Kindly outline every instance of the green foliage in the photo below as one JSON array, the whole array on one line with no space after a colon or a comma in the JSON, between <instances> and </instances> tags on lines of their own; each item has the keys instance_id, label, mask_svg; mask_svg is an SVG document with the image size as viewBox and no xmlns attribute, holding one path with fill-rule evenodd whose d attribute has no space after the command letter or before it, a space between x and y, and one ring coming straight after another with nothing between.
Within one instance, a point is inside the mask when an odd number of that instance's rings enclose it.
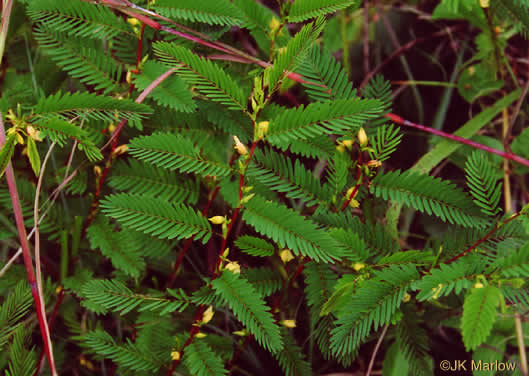
<instances>
[{"instance_id":1,"label":"green foliage","mask_svg":"<svg viewBox=\"0 0 529 376\"><path fill-rule=\"evenodd\" d=\"M263 347L275 354L283 348L283 343L279 334L279 327L275 324L271 315L262 298L247 280L227 270L222 273L220 277L211 282L216 295L220 297L229 307L235 315Z\"/></svg>"},{"instance_id":2,"label":"green foliage","mask_svg":"<svg viewBox=\"0 0 529 376\"><path fill-rule=\"evenodd\" d=\"M295 0L291 8L289 14L289 22L300 22L329 13L352 6L358 6L360 3L356 0Z\"/></svg>"},{"instance_id":3,"label":"green foliage","mask_svg":"<svg viewBox=\"0 0 529 376\"><path fill-rule=\"evenodd\" d=\"M129 152L140 160L148 162L155 166L171 170L179 170L180 172L193 173L203 176L213 175L222 176L230 175L231 171L227 165L213 161L208 160L200 156L200 151L190 140L178 135L167 133L156 133L149 136L141 136L131 140Z\"/></svg>"},{"instance_id":4,"label":"green foliage","mask_svg":"<svg viewBox=\"0 0 529 376\"><path fill-rule=\"evenodd\" d=\"M161 316L175 311L181 312L186 308L189 303L189 299L182 290L170 292L174 299L170 299L166 297L140 294L135 294L121 282L117 280L92 280L83 285L82 290L82 295L90 302L99 305L112 312L118 312L123 315L133 310L140 312L146 311L159 313Z\"/></svg>"},{"instance_id":5,"label":"green foliage","mask_svg":"<svg viewBox=\"0 0 529 376\"><path fill-rule=\"evenodd\" d=\"M188 238L192 236L197 240L202 240L203 244L211 237L211 228L208 221L193 209L182 204L172 204L160 199L142 196L137 196L123 193L109 196L100 204L104 213L109 216L118 220L122 225L141 232L155 236L161 239L177 239Z\"/></svg>"},{"instance_id":6,"label":"green foliage","mask_svg":"<svg viewBox=\"0 0 529 376\"><path fill-rule=\"evenodd\" d=\"M260 233L269 237L283 247L288 247L297 255L301 254L309 257L317 261L330 261L333 257L338 258L342 255L343 251L335 240L326 232L311 221L306 219L302 216L281 204L271 202L267 202L264 198L256 196L247 203L243 215L243 220L254 228Z\"/></svg>"},{"instance_id":7,"label":"green foliage","mask_svg":"<svg viewBox=\"0 0 529 376\"><path fill-rule=\"evenodd\" d=\"M400 202L421 212L437 216L443 221L468 227L481 227L485 225L485 220L478 215L474 207L466 194L454 185L439 179L409 171L402 173L398 171L386 173L381 173L373 179L370 190L375 196Z\"/></svg>"},{"instance_id":8,"label":"green foliage","mask_svg":"<svg viewBox=\"0 0 529 376\"><path fill-rule=\"evenodd\" d=\"M0 182L0 371L9 376L48 374L48 369L37 371L39 353L47 353L31 293L38 293L29 264L38 265L45 281L43 302L50 328L58 374L140 376L257 374L306 375L353 370L367 374L366 354L376 353L371 374L381 371L383 375L432 375L446 343L437 333L449 333L454 348L463 344L474 359L515 360L519 352L513 318L529 309L529 223L524 162L465 147L462 153L452 153L458 146L448 139L431 148L429 124L412 130L397 117L433 119L433 127L524 158L529 156L524 66L527 30L527 4L521 0L468 1L442 0L431 10L425 2L402 2L398 17L369 12L359 0L305 0L283 1L231 0L178 1L160 0L22 0L3 3L2 19L9 21L9 29L0 28L0 114L6 140L0 151L0 179L11 161L17 181ZM25 265L15 256L22 236L29 238L30 253L24 250ZM432 14L427 34L417 26L425 14ZM410 105L407 87L416 84L416 101ZM445 67L454 68L449 82L437 82L448 75ZM448 30L439 20L458 20ZM495 357L486 351L492 346L500 350ZM391 47L396 34L401 48ZM399 215L401 204L411 209Z\"/></svg>"},{"instance_id":9,"label":"green foliage","mask_svg":"<svg viewBox=\"0 0 529 376\"><path fill-rule=\"evenodd\" d=\"M500 289L495 286L488 285L484 287L472 289L465 299L461 324L463 340L467 349L472 350L484 342L490 333L496 318L496 308L500 301L501 295Z\"/></svg>"},{"instance_id":10,"label":"green foliage","mask_svg":"<svg viewBox=\"0 0 529 376\"><path fill-rule=\"evenodd\" d=\"M466 171L467 181L470 188L470 193L474 198L473 202L480 207L482 212L487 215L492 216L496 215L501 210L498 206L501 193L501 184L498 184L494 175L494 171L488 158L482 153L474 152L469 158L466 164Z\"/></svg>"}]
</instances>

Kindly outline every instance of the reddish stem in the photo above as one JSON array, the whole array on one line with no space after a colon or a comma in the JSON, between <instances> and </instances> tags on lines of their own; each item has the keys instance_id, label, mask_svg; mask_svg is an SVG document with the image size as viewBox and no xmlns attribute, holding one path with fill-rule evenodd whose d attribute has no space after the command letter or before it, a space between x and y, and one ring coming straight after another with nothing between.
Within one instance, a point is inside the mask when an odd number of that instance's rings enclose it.
<instances>
[{"instance_id":1,"label":"reddish stem","mask_svg":"<svg viewBox=\"0 0 529 376\"><path fill-rule=\"evenodd\" d=\"M490 147L456 135L447 133L439 130L422 125L414 123L404 119L397 115L390 113L384 115L394 122L403 125L430 133L436 135L473 147L491 153L498 155L502 157L519 163L525 166L529 166L529 160L520 157L514 154L495 149Z\"/></svg>"},{"instance_id":2,"label":"reddish stem","mask_svg":"<svg viewBox=\"0 0 529 376\"><path fill-rule=\"evenodd\" d=\"M5 171L7 181L12 203L14 216L15 216L16 226L23 254L23 258L28 281L30 285L32 294L36 309L37 317L48 362L52 376L58 375L54 361L51 342L49 340L49 331L45 314L44 302L40 299L37 287L35 275L30 252L29 243L27 237L22 210L20 205L20 201L14 173L11 162L9 162ZM2 114L0 114L0 149L5 143L5 131L3 123Z\"/></svg>"},{"instance_id":3,"label":"reddish stem","mask_svg":"<svg viewBox=\"0 0 529 376\"><path fill-rule=\"evenodd\" d=\"M52 313L50 317L49 323L49 327L50 331L53 329L55 320L57 316L58 312L59 309L63 301L65 296L65 291L62 287L59 293ZM46 353L42 350L41 350L37 364L37 367L33 375L33 376L37 376L41 369L45 354Z\"/></svg>"},{"instance_id":4,"label":"reddish stem","mask_svg":"<svg viewBox=\"0 0 529 376\"><path fill-rule=\"evenodd\" d=\"M357 182L354 187L346 202L345 201L342 207L341 206L341 211L344 211L350 203L355 196L358 191L359 188L362 183L362 180L360 180L362 176L361 172L362 158L362 152L360 151L358 156L357 165L357 171L356 178Z\"/></svg>"},{"instance_id":5,"label":"reddish stem","mask_svg":"<svg viewBox=\"0 0 529 376\"><path fill-rule=\"evenodd\" d=\"M466 255L470 252L475 249L481 244L488 240L488 239L501 227L496 224L484 237L478 240L471 246L459 254L448 260L443 263L448 264L453 262ZM507 224L521 215L521 213L520 212L513 215L509 218L503 222L503 225Z\"/></svg>"}]
</instances>

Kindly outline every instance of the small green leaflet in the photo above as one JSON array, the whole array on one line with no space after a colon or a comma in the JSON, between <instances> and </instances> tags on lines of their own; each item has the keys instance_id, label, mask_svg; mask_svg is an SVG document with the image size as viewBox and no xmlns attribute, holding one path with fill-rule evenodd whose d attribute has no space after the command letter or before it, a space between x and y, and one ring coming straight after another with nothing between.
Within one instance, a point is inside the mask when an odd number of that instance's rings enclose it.
<instances>
[{"instance_id":1,"label":"small green leaflet","mask_svg":"<svg viewBox=\"0 0 529 376\"><path fill-rule=\"evenodd\" d=\"M27 139L28 147L27 145L28 158L30 162L32 168L37 178L40 174L41 162L37 147L35 142L33 138L29 137Z\"/></svg>"},{"instance_id":2,"label":"small green leaflet","mask_svg":"<svg viewBox=\"0 0 529 376\"><path fill-rule=\"evenodd\" d=\"M16 135L17 134L13 133L8 136L6 141L5 143L0 150L0 178L2 177L13 154L15 145L16 145Z\"/></svg>"}]
</instances>

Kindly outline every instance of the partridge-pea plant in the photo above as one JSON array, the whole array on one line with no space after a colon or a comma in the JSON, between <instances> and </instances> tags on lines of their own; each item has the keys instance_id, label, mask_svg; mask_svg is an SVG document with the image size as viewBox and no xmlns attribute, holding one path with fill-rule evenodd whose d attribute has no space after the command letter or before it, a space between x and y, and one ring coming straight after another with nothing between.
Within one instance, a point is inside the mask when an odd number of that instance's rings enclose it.
<instances>
[{"instance_id":1,"label":"partridge-pea plant","mask_svg":"<svg viewBox=\"0 0 529 376\"><path fill-rule=\"evenodd\" d=\"M356 0L135 0L3 0L0 38L0 368L5 375L325 375L334 372L393 375L434 375L442 359L511 362L521 376L528 374L525 344L529 335L529 199L526 180L529 164L527 37L529 32L529 5L523 0L364 1ZM444 82L414 79L418 68L405 53L431 37L444 40L427 60L433 65L449 47L454 73ZM420 17L435 33L401 46L391 16ZM431 102L421 95L422 86L442 87L444 91L432 128L403 119L415 107L419 122ZM451 100L465 108L460 127L448 123L447 110ZM396 106L394 83L412 87L407 106ZM389 81L384 67L394 64L408 81Z\"/></svg>"}]
</instances>

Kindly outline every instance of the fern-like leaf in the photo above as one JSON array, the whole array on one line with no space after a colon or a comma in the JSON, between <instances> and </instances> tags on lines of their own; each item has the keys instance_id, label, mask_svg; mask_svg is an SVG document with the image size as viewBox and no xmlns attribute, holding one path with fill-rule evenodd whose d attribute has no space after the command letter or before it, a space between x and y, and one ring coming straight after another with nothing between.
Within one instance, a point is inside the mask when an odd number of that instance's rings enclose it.
<instances>
[{"instance_id":1,"label":"fern-like leaf","mask_svg":"<svg viewBox=\"0 0 529 376\"><path fill-rule=\"evenodd\" d=\"M153 112L150 108L144 104L135 103L127 99L120 99L83 92L77 92L73 94L59 92L53 95L43 98L38 102L34 110L37 116L48 119L59 115L77 117L85 116L89 119L113 122L121 118L129 120L138 120Z\"/></svg>"},{"instance_id":2,"label":"fern-like leaf","mask_svg":"<svg viewBox=\"0 0 529 376\"><path fill-rule=\"evenodd\" d=\"M211 236L211 228L209 222L198 212L191 208L184 205L173 204L161 199L135 195L131 195L122 193L108 196L101 202L101 208L106 215L116 219L124 226L148 234L155 236L161 239L180 239L194 237L195 240L201 240L205 244Z\"/></svg>"},{"instance_id":3,"label":"fern-like leaf","mask_svg":"<svg viewBox=\"0 0 529 376\"><path fill-rule=\"evenodd\" d=\"M7 296L0 308L0 351L5 346L9 339L15 332L17 328L21 323L19 321L27 314L32 303L31 291L28 285L25 281L20 281L15 287L12 293Z\"/></svg>"},{"instance_id":4,"label":"fern-like leaf","mask_svg":"<svg viewBox=\"0 0 529 376\"><path fill-rule=\"evenodd\" d=\"M197 108L192 98L191 92L186 88L184 83L179 77L171 76L167 78L148 95L160 105L170 108L176 111L188 112L192 112ZM149 60L143 67L141 74L134 77L134 84L139 90L143 90L149 86L155 79L167 71L166 67L159 63Z\"/></svg>"},{"instance_id":5,"label":"fern-like leaf","mask_svg":"<svg viewBox=\"0 0 529 376\"><path fill-rule=\"evenodd\" d=\"M463 307L463 313L461 322L462 338L467 351L473 350L483 343L491 332L497 313L496 308L502 298L501 291L496 286L490 285L480 288L473 288L465 300Z\"/></svg>"},{"instance_id":6,"label":"fern-like leaf","mask_svg":"<svg viewBox=\"0 0 529 376\"><path fill-rule=\"evenodd\" d=\"M286 193L286 197L293 199L298 199L307 206L318 205L326 205L330 198L330 192L323 187L313 174L304 167L299 160L295 160L293 165L290 159L283 156L270 149L265 151L256 150L254 160L247 172L247 176L254 176L258 182L277 192Z\"/></svg>"},{"instance_id":7,"label":"fern-like leaf","mask_svg":"<svg viewBox=\"0 0 529 376\"><path fill-rule=\"evenodd\" d=\"M264 239L246 235L240 237L235 241L235 245L245 253L254 256L263 257L272 256L274 253L275 247Z\"/></svg>"},{"instance_id":8,"label":"fern-like leaf","mask_svg":"<svg viewBox=\"0 0 529 376\"><path fill-rule=\"evenodd\" d=\"M35 126L38 130L42 130L47 135L61 146L63 146L66 140L70 138L78 142L79 148L85 152L85 154L90 161L97 161L103 158L102 154L90 138L88 132L77 126L67 121L61 119L57 117L54 117L47 120L36 123Z\"/></svg>"},{"instance_id":9,"label":"fern-like leaf","mask_svg":"<svg viewBox=\"0 0 529 376\"><path fill-rule=\"evenodd\" d=\"M399 131L398 127L384 125L377 128L377 132L371 143L373 147L372 151L370 150L371 158L382 162L389 159L390 155L394 152L401 141L402 135Z\"/></svg>"},{"instance_id":10,"label":"fern-like leaf","mask_svg":"<svg viewBox=\"0 0 529 376\"><path fill-rule=\"evenodd\" d=\"M283 371L285 376L299 376L310 375L313 373L309 362L304 359L302 349L298 345L293 337L284 329L281 332L284 345L282 351L276 354L276 356Z\"/></svg>"},{"instance_id":11,"label":"fern-like leaf","mask_svg":"<svg viewBox=\"0 0 529 376\"><path fill-rule=\"evenodd\" d=\"M88 85L94 85L94 90L102 90L103 94L107 94L119 88L119 82L121 78L122 70L122 66L115 60L105 54L102 48L97 48L96 43L88 43L84 40L77 40L71 37L67 38L62 35L54 33L44 26L38 26L34 33L35 38L57 65L67 72L73 77Z\"/></svg>"},{"instance_id":12,"label":"fern-like leaf","mask_svg":"<svg viewBox=\"0 0 529 376\"><path fill-rule=\"evenodd\" d=\"M280 337L279 328L274 322L273 317L261 296L248 281L233 272L226 270L220 276L211 282L216 295L223 299L229 306L235 315L243 324L262 346L273 353L277 353L284 346Z\"/></svg>"},{"instance_id":13,"label":"fern-like leaf","mask_svg":"<svg viewBox=\"0 0 529 376\"><path fill-rule=\"evenodd\" d=\"M128 232L122 231L118 232L112 231L109 221L105 218L101 217L92 224L87 230L87 234L92 248L100 249L101 253L110 260L115 268L121 270L126 274L132 277L138 277L145 268L145 263L140 254L140 250L136 246L132 238Z\"/></svg>"},{"instance_id":14,"label":"fern-like leaf","mask_svg":"<svg viewBox=\"0 0 529 376\"><path fill-rule=\"evenodd\" d=\"M182 360L191 375L202 376L218 376L227 375L228 371L224 367L222 360L204 340L195 340L186 347L186 351Z\"/></svg>"},{"instance_id":15,"label":"fern-like leaf","mask_svg":"<svg viewBox=\"0 0 529 376\"><path fill-rule=\"evenodd\" d=\"M330 13L332 13L338 10L344 9L350 6L357 6L361 3L357 0L295 0L290 10L288 17L289 22L302 22L308 19L321 16Z\"/></svg>"},{"instance_id":16,"label":"fern-like leaf","mask_svg":"<svg viewBox=\"0 0 529 376\"><path fill-rule=\"evenodd\" d=\"M244 23L245 14L237 7L228 0L204 0L199 2L191 0L180 0L177 2L170 0L160 0L156 2L155 9L158 13L167 17L181 19L193 22L201 22L214 25L219 25L242 26Z\"/></svg>"},{"instance_id":17,"label":"fern-like leaf","mask_svg":"<svg viewBox=\"0 0 529 376\"><path fill-rule=\"evenodd\" d=\"M130 154L143 161L148 162L156 166L174 171L175 170L186 173L194 173L203 176L226 176L230 174L231 170L227 165L204 159L200 155L198 148L194 146L191 141L179 135L167 133L156 133L149 136L141 136L131 140L129 150Z\"/></svg>"},{"instance_id":18,"label":"fern-like leaf","mask_svg":"<svg viewBox=\"0 0 529 376\"><path fill-rule=\"evenodd\" d=\"M95 280L90 280L90 281L83 285L81 292L86 299L105 308L107 311L118 312L123 315L133 310L140 312L146 311L158 313L160 315L165 315L172 312L182 312L189 304L189 299L182 289L172 291L173 300L163 296L139 294L134 293L121 282L117 280Z\"/></svg>"},{"instance_id":19,"label":"fern-like leaf","mask_svg":"<svg viewBox=\"0 0 529 376\"><path fill-rule=\"evenodd\" d=\"M10 347L9 352L10 358L8 368L6 371L5 376L29 376L33 375L37 361L37 355L33 349L27 349L27 345L31 334L29 330L23 326L19 326L16 330L13 337L13 341Z\"/></svg>"},{"instance_id":20,"label":"fern-like leaf","mask_svg":"<svg viewBox=\"0 0 529 376\"><path fill-rule=\"evenodd\" d=\"M194 205L198 199L198 187L189 179L183 181L175 174L168 170L151 165L131 158L126 162L120 161L113 167L111 176L109 178L109 186L117 190L125 191L128 193L145 195L151 197L157 197L174 203L187 202Z\"/></svg>"},{"instance_id":21,"label":"fern-like leaf","mask_svg":"<svg viewBox=\"0 0 529 376\"><path fill-rule=\"evenodd\" d=\"M126 33L133 34L124 22L114 14L109 8L99 5L92 4L79 0L40 0L29 2L28 14L33 21L45 24L51 29L57 31L66 33L71 36L82 38L90 38L105 39L114 37L121 33Z\"/></svg>"},{"instance_id":22,"label":"fern-like leaf","mask_svg":"<svg viewBox=\"0 0 529 376\"><path fill-rule=\"evenodd\" d=\"M488 222L476 213L476 209L468 196L453 184L443 180L411 171L407 171L403 173L396 171L395 172L381 173L377 175L370 186L370 192L386 200L389 199L406 205L429 215L434 215L446 222L453 224L457 224L467 227L483 227Z\"/></svg>"},{"instance_id":23,"label":"fern-like leaf","mask_svg":"<svg viewBox=\"0 0 529 376\"><path fill-rule=\"evenodd\" d=\"M411 285L420 276L413 264L398 266L391 266L377 273L373 279L367 281L359 287L348 304L342 310L338 316L337 327L332 331L331 348L335 355L345 354L354 352L372 329L376 330L380 327L389 323L393 315L401 303L404 296Z\"/></svg>"},{"instance_id":24,"label":"fern-like leaf","mask_svg":"<svg viewBox=\"0 0 529 376\"><path fill-rule=\"evenodd\" d=\"M141 348L129 340L125 343L121 344L116 342L108 333L99 329L87 333L81 336L82 345L88 347L92 352L110 359L120 366L133 371L149 371L155 374L164 364L162 360L157 358L154 353L145 348Z\"/></svg>"},{"instance_id":25,"label":"fern-like leaf","mask_svg":"<svg viewBox=\"0 0 529 376\"><path fill-rule=\"evenodd\" d=\"M467 160L465 169L467 181L474 203L481 208L481 210L485 215L494 216L498 214L502 209L498 206L501 196L501 184L497 182L493 167L487 155L486 155L475 150Z\"/></svg>"},{"instance_id":26,"label":"fern-like leaf","mask_svg":"<svg viewBox=\"0 0 529 376\"><path fill-rule=\"evenodd\" d=\"M260 233L269 237L282 246L290 248L294 254L299 255L307 256L317 261L330 261L334 258L339 258L343 255L343 250L326 231L318 227L311 221L306 219L302 216L294 211L280 204L269 202L257 195L246 204L243 216L243 220L252 226Z\"/></svg>"},{"instance_id":27,"label":"fern-like leaf","mask_svg":"<svg viewBox=\"0 0 529 376\"><path fill-rule=\"evenodd\" d=\"M285 49L280 51L268 73L268 85L271 92L275 91L285 75L289 72L294 72L304 59L309 49L322 31L325 25L324 18L318 18L315 22L305 25L288 43Z\"/></svg>"},{"instance_id":28,"label":"fern-like leaf","mask_svg":"<svg viewBox=\"0 0 529 376\"><path fill-rule=\"evenodd\" d=\"M176 74L189 84L205 95L213 101L226 105L229 109L242 111L246 111L246 97L233 78L228 75L222 68L210 61L198 56L188 49L166 42L156 42L153 47L156 54L165 64L177 67Z\"/></svg>"},{"instance_id":29,"label":"fern-like leaf","mask_svg":"<svg viewBox=\"0 0 529 376\"><path fill-rule=\"evenodd\" d=\"M243 277L249 281L253 286L261 295L265 297L271 295L282 288L283 284L283 278L278 270L264 267L259 268L251 268L245 269L242 273Z\"/></svg>"},{"instance_id":30,"label":"fern-like leaf","mask_svg":"<svg viewBox=\"0 0 529 376\"><path fill-rule=\"evenodd\" d=\"M356 92L341 64L326 50L318 46L313 46L299 67L296 72L302 75L306 81L311 83L302 83L306 91L310 98L316 101L322 101L346 99L352 99L356 96Z\"/></svg>"},{"instance_id":31,"label":"fern-like leaf","mask_svg":"<svg viewBox=\"0 0 529 376\"><path fill-rule=\"evenodd\" d=\"M355 98L356 99L321 102L318 102L296 108L285 110L270 122L266 140L272 143L276 143L280 145L298 139L307 139L328 134L343 134L357 130L367 120L376 118L381 112L380 102L377 100L366 100Z\"/></svg>"}]
</instances>

